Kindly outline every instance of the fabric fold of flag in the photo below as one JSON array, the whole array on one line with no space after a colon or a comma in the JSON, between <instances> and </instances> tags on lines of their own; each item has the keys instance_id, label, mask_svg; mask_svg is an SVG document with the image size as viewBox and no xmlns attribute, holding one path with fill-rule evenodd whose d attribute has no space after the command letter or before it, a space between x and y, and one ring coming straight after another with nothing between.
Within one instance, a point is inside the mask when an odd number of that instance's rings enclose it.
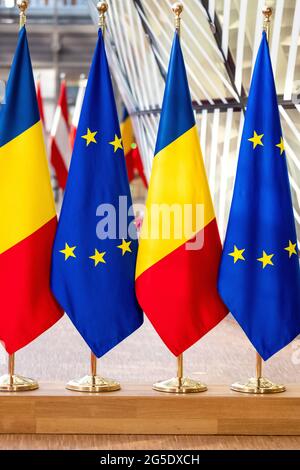
<instances>
[{"instance_id":1,"label":"fabric fold of flag","mask_svg":"<svg viewBox=\"0 0 300 470\"><path fill-rule=\"evenodd\" d=\"M210 330L226 316L227 311L217 292L217 278L221 249L221 244L200 147L199 139L192 107L185 67L178 34L175 33L162 109L146 207L146 212L142 228L136 271L136 292L140 304L160 336L172 353L177 356L185 351ZM176 206L187 225L186 231L181 230L180 223L170 217L172 228L168 237L164 233L165 216L157 218L152 211L156 206L162 208ZM198 207L203 208L203 217L197 217ZM190 211L185 217L185 207L189 207ZM192 247L192 241L198 245Z\"/></svg>"},{"instance_id":2,"label":"fabric fold of flag","mask_svg":"<svg viewBox=\"0 0 300 470\"><path fill-rule=\"evenodd\" d=\"M0 308L0 340L10 355L29 343L59 320L62 313L50 290L50 277L51 253L57 222L43 135L43 130L39 112L25 28L20 29L17 47L6 90L6 102L0 113L0 201L1 223L0 246L0 273L1 285Z\"/></svg>"},{"instance_id":3,"label":"fabric fold of flag","mask_svg":"<svg viewBox=\"0 0 300 470\"><path fill-rule=\"evenodd\" d=\"M300 279L297 240L284 144L281 127L275 85L266 33L264 33L258 53L250 90L240 150L235 184L219 277L219 291L224 301L249 338L259 354L266 360L293 340L300 333Z\"/></svg>"},{"instance_id":4,"label":"fabric fold of flag","mask_svg":"<svg viewBox=\"0 0 300 470\"><path fill-rule=\"evenodd\" d=\"M124 228L116 215L120 207L120 196L126 216L132 204L116 107L103 37L100 30L88 81L79 122L63 204L53 252L52 286L55 296L95 355L101 357L137 329L143 323L143 314L137 303L134 286L134 278L137 248L137 241L133 214L129 218L131 229L130 234L124 234ZM114 231L110 234L99 229L107 225ZM108 218L110 213L116 224L115 231Z\"/></svg>"}]
</instances>

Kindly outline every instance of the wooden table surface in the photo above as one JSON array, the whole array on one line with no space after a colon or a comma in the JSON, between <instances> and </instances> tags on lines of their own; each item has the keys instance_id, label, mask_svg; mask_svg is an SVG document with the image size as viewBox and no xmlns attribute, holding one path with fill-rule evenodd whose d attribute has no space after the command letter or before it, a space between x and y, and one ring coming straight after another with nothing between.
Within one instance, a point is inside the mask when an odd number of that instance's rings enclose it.
<instances>
[{"instance_id":1,"label":"wooden table surface","mask_svg":"<svg viewBox=\"0 0 300 470\"><path fill-rule=\"evenodd\" d=\"M296 385L287 386L287 392L280 394L258 396L242 394L231 391L228 386L220 385L210 386L207 392L197 394L179 395L155 392L148 386L125 385L121 391L101 394L78 393L65 390L63 384L44 384L37 391L14 394L0 394L0 433L37 434L106 434L176 435L300 435L300 386Z\"/></svg>"}]
</instances>

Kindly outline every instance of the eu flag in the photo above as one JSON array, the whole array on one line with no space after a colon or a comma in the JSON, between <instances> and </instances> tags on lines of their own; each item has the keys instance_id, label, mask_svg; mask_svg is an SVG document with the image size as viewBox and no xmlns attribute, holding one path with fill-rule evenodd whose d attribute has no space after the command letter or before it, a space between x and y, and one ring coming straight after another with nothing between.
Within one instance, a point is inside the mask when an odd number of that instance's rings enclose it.
<instances>
[{"instance_id":1,"label":"eu flag","mask_svg":"<svg viewBox=\"0 0 300 470\"><path fill-rule=\"evenodd\" d=\"M260 355L266 360L293 340L300 331L300 279L297 240L284 144L280 122L275 85L266 34L263 33L252 80L242 138L233 197L219 275L219 291L225 303L241 326Z\"/></svg>"},{"instance_id":2,"label":"eu flag","mask_svg":"<svg viewBox=\"0 0 300 470\"><path fill-rule=\"evenodd\" d=\"M100 29L78 127L66 190L53 251L52 288L57 299L95 355L100 357L128 336L142 324L143 317L135 296L134 282L137 247L137 240L135 235L134 216L130 209L132 204L125 163L124 154L112 85L102 33ZM119 219L119 211L126 215L130 211L129 220ZM126 223L130 225L129 236Z\"/></svg>"}]
</instances>

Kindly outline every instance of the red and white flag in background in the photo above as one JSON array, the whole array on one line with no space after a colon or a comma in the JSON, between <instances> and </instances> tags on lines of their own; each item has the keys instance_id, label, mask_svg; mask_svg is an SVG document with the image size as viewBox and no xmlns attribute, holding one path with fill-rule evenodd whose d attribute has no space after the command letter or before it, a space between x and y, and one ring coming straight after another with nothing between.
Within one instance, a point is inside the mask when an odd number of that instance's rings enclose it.
<instances>
[{"instance_id":1,"label":"red and white flag in background","mask_svg":"<svg viewBox=\"0 0 300 470\"><path fill-rule=\"evenodd\" d=\"M72 152L69 137L69 128L68 111L66 87L66 81L62 79L60 94L55 114L51 131L50 148L50 161L55 171L59 187L65 189Z\"/></svg>"},{"instance_id":2,"label":"red and white flag in background","mask_svg":"<svg viewBox=\"0 0 300 470\"><path fill-rule=\"evenodd\" d=\"M43 102L42 95L41 87L41 83L39 79L37 81L36 89L38 105L41 121L43 125L44 130L45 132L45 118Z\"/></svg>"},{"instance_id":3,"label":"red and white flag in background","mask_svg":"<svg viewBox=\"0 0 300 470\"><path fill-rule=\"evenodd\" d=\"M84 97L86 88L87 80L83 78L80 80L78 92L73 115L70 133L70 141L72 149L73 149L79 121L79 119L82 107Z\"/></svg>"},{"instance_id":4,"label":"red and white flag in background","mask_svg":"<svg viewBox=\"0 0 300 470\"><path fill-rule=\"evenodd\" d=\"M36 90L38 105L41 120L43 128L43 133L46 150L47 156L47 158L49 154L48 149L49 151L48 144L49 144L45 116L43 99L42 94L41 81L39 77L36 84ZM50 171L52 175L53 170L50 164Z\"/></svg>"}]
</instances>

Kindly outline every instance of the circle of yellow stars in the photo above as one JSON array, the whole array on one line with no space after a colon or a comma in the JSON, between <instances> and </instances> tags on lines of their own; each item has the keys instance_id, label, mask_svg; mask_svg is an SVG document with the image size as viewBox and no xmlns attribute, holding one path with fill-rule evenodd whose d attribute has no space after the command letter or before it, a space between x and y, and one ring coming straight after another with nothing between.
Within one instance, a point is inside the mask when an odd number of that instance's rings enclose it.
<instances>
[{"instance_id":1,"label":"circle of yellow stars","mask_svg":"<svg viewBox=\"0 0 300 470\"><path fill-rule=\"evenodd\" d=\"M98 144L98 142L96 139L96 137L98 133L98 131L93 131L92 132L90 128L87 128L87 133L81 137L86 141L86 144L87 148L90 144ZM117 136L115 133L114 140L108 142L114 149L114 153L116 153L118 149L123 150L122 138Z\"/></svg>"},{"instance_id":2,"label":"circle of yellow stars","mask_svg":"<svg viewBox=\"0 0 300 470\"><path fill-rule=\"evenodd\" d=\"M99 142L96 138L98 131L93 131L88 127L85 135L81 136L86 142L87 147L91 144L96 144ZM106 260L105 258L106 252L99 252L96 248L93 255L88 258L94 261L94 266L96 267L100 264L106 264ZM68 243L65 243L65 248L59 251L65 256L65 262L70 258L76 258L75 249L76 251L77 246L69 246ZM133 253L130 246L132 242L122 239L122 243L116 247L122 251L122 257L127 253ZM114 140L108 143L113 146L115 154L119 149L123 150L122 138L117 136L115 133Z\"/></svg>"},{"instance_id":3,"label":"circle of yellow stars","mask_svg":"<svg viewBox=\"0 0 300 470\"><path fill-rule=\"evenodd\" d=\"M264 249L261 257L257 258L257 261L261 263L262 268L264 269L268 266L274 266L273 257L276 255L273 253L268 254ZM233 259L235 265L238 261L245 261L244 253L246 249L242 248L240 249L234 244L234 250L229 254ZM263 139L265 134L260 134L254 130L253 136L248 139L253 145L253 149L256 149L257 146L264 146ZM297 244L289 240L289 245L283 249L289 253L289 257L290 259L294 253L297 257ZM280 142L276 145L280 150L280 155L282 155L285 151L284 141L281 135Z\"/></svg>"},{"instance_id":4,"label":"circle of yellow stars","mask_svg":"<svg viewBox=\"0 0 300 470\"><path fill-rule=\"evenodd\" d=\"M273 258L276 255L273 253L268 254L264 249L261 257L257 258L257 261L261 263L261 267L264 269L269 265L274 267ZM244 254L246 250L245 248L238 248L235 244L234 247L233 252L229 253L228 255L232 257L235 265L238 261L246 261ZM294 255L298 256L297 249L297 243L293 243L290 239L289 241L289 245L283 249L288 252L290 258Z\"/></svg>"},{"instance_id":5,"label":"circle of yellow stars","mask_svg":"<svg viewBox=\"0 0 300 470\"><path fill-rule=\"evenodd\" d=\"M93 255L89 256L89 260L90 259L94 261L94 267L96 267L100 264L106 264L106 260L105 257L107 253L98 251L98 249L95 249L95 251ZM61 250L58 251L63 254L65 258L65 261L69 260L69 258L77 258L75 252L77 246L71 246L70 247L68 243L65 243L65 248ZM132 241L127 241L124 239L122 239L122 243L120 245L116 246L116 248L121 250L123 256L127 253L132 253L131 245Z\"/></svg>"}]
</instances>

